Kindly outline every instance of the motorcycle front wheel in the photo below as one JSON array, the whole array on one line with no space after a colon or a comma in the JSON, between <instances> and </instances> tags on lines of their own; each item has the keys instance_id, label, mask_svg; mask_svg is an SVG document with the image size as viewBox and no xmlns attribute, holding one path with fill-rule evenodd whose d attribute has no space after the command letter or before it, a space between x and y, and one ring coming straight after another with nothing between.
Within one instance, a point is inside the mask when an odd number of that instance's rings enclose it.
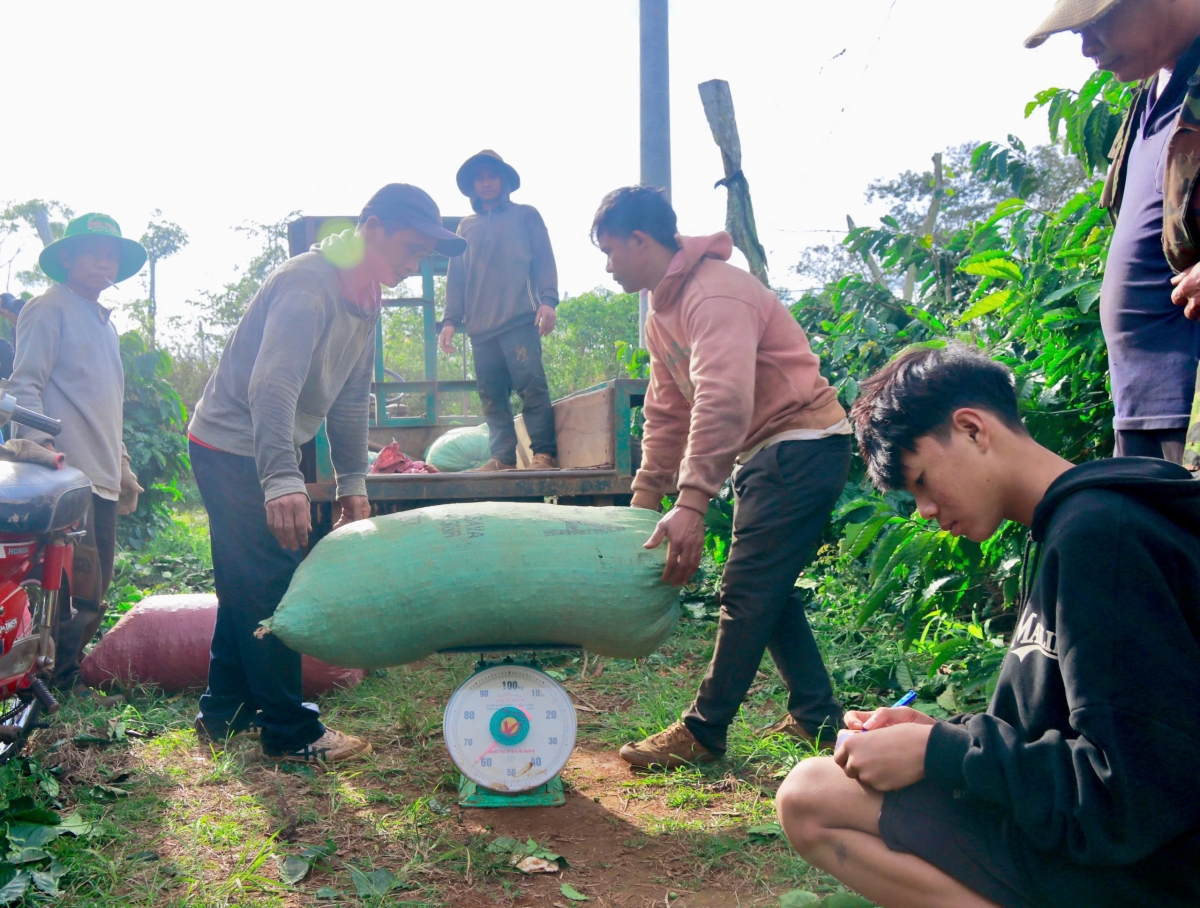
<instances>
[{"instance_id":1,"label":"motorcycle front wheel","mask_svg":"<svg viewBox=\"0 0 1200 908\"><path fill-rule=\"evenodd\" d=\"M0 766L19 755L41 712L42 705L36 697L30 696L27 700L19 696L14 696L0 702Z\"/></svg>"}]
</instances>

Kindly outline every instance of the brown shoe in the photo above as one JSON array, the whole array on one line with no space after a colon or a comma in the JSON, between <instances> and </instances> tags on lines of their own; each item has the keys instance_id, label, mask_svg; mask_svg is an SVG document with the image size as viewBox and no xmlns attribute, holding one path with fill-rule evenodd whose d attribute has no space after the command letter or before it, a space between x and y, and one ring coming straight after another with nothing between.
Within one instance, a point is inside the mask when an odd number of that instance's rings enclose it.
<instances>
[{"instance_id":1,"label":"brown shoe","mask_svg":"<svg viewBox=\"0 0 1200 908\"><path fill-rule=\"evenodd\" d=\"M327 728L324 734L316 741L292 752L278 755L268 754L268 758L299 762L340 762L364 758L373 751L372 745L366 740L331 729Z\"/></svg>"},{"instance_id":2,"label":"brown shoe","mask_svg":"<svg viewBox=\"0 0 1200 908\"><path fill-rule=\"evenodd\" d=\"M621 758L635 767L672 769L691 764L714 762L721 758L700 744L682 722L676 722L667 729L640 742L627 744L618 752Z\"/></svg>"},{"instance_id":3,"label":"brown shoe","mask_svg":"<svg viewBox=\"0 0 1200 908\"><path fill-rule=\"evenodd\" d=\"M822 748L833 748L836 740L837 730L824 725L816 736L809 732L789 713L785 713L784 717L772 724L758 729L757 732L760 737L767 737L773 735L784 735L792 737L809 744L817 745Z\"/></svg>"},{"instance_id":4,"label":"brown shoe","mask_svg":"<svg viewBox=\"0 0 1200 908\"><path fill-rule=\"evenodd\" d=\"M556 458L548 454L542 453L534 455L528 469L545 471L550 470L558 470L559 466Z\"/></svg>"},{"instance_id":5,"label":"brown shoe","mask_svg":"<svg viewBox=\"0 0 1200 908\"><path fill-rule=\"evenodd\" d=\"M492 458L480 466L467 472L481 472L479 473L506 471L512 471L517 469L516 464L509 464L501 462L494 458Z\"/></svg>"}]
</instances>

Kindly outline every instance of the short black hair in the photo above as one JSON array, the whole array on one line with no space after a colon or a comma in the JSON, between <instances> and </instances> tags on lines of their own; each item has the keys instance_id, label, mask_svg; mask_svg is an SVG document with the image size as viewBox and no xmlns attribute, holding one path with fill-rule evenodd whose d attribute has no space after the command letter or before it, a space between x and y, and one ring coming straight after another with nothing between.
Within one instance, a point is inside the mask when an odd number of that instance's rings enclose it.
<instances>
[{"instance_id":1,"label":"short black hair","mask_svg":"<svg viewBox=\"0 0 1200 908\"><path fill-rule=\"evenodd\" d=\"M644 185L638 185L616 189L605 196L596 212L591 229L591 238L594 244L599 245L600 234L606 234L621 239L626 239L635 231L641 231L668 249L676 251L680 248L676 236L678 232L676 215L663 189Z\"/></svg>"},{"instance_id":2,"label":"short black hair","mask_svg":"<svg viewBox=\"0 0 1200 908\"><path fill-rule=\"evenodd\" d=\"M950 436L952 414L963 407L982 409L999 416L1010 429L1028 435L1019 413L1014 377L1007 367L966 344L954 342L937 347L923 347L907 350L860 385L860 393L850 410L857 440L871 480L881 490L905 488L902 461L903 452L913 452L920 438L933 434L944 440Z\"/></svg>"}]
</instances>

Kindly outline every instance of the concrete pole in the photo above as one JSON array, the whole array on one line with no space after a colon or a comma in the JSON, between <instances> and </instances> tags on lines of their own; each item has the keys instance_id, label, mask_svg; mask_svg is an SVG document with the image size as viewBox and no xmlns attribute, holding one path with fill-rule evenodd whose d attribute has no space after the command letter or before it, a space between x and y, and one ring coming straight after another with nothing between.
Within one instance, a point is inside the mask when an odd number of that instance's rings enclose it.
<instances>
[{"instance_id":1,"label":"concrete pole","mask_svg":"<svg viewBox=\"0 0 1200 908\"><path fill-rule=\"evenodd\" d=\"M641 183L664 189L669 200L671 194L671 177L668 28L668 0L640 0L640 101ZM645 349L645 322L648 311L648 291L642 291L640 295L639 314L639 344Z\"/></svg>"}]
</instances>

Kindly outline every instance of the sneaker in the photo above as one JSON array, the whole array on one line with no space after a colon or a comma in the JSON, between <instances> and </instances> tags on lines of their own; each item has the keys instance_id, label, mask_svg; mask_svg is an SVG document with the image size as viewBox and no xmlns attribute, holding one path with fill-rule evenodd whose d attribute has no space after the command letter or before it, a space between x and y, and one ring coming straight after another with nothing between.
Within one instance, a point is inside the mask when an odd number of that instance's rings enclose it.
<instances>
[{"instance_id":1,"label":"sneaker","mask_svg":"<svg viewBox=\"0 0 1200 908\"><path fill-rule=\"evenodd\" d=\"M715 762L721 757L700 744L682 722L676 722L667 729L640 742L627 744L618 752L621 758L635 767L672 769L691 764Z\"/></svg>"},{"instance_id":2,"label":"sneaker","mask_svg":"<svg viewBox=\"0 0 1200 908\"><path fill-rule=\"evenodd\" d=\"M550 470L558 470L559 466L556 458L548 454L540 453L533 456L531 463L528 469L545 471Z\"/></svg>"},{"instance_id":3,"label":"sneaker","mask_svg":"<svg viewBox=\"0 0 1200 908\"><path fill-rule=\"evenodd\" d=\"M517 469L516 463L510 464L501 462L494 458L490 458L487 462L478 467L467 472L481 472L479 473L506 471L512 471Z\"/></svg>"},{"instance_id":4,"label":"sneaker","mask_svg":"<svg viewBox=\"0 0 1200 908\"><path fill-rule=\"evenodd\" d=\"M817 735L810 733L789 713L785 713L784 717L776 722L758 729L757 734L761 737L766 737L774 735L782 735L789 736L809 744L818 745L823 748L833 748L836 740L836 730L829 726L822 726Z\"/></svg>"},{"instance_id":5,"label":"sneaker","mask_svg":"<svg viewBox=\"0 0 1200 908\"><path fill-rule=\"evenodd\" d=\"M366 740L328 728L319 739L295 751L282 754L267 754L268 758L307 763L316 762L339 762L364 758L373 751L372 745Z\"/></svg>"}]
</instances>

